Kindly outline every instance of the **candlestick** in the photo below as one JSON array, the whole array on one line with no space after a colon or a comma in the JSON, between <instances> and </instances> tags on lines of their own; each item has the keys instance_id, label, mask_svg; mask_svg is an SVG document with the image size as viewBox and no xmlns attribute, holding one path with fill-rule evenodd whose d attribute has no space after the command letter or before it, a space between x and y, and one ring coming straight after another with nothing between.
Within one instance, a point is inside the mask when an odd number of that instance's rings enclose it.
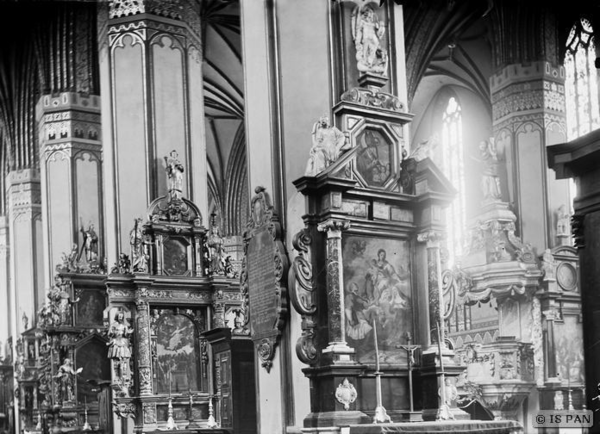
<instances>
[{"instance_id":1,"label":"candlestick","mask_svg":"<svg viewBox=\"0 0 600 434\"><path fill-rule=\"evenodd\" d=\"M191 388L188 389L189 397L189 423L187 427L187 429L198 428L202 427L201 426L195 422L193 414L193 396Z\"/></svg>"},{"instance_id":2,"label":"candlestick","mask_svg":"<svg viewBox=\"0 0 600 434\"><path fill-rule=\"evenodd\" d=\"M207 423L207 427L211 429L216 428L220 427L219 426L214 416L214 412L212 400L212 395L209 399L209 417Z\"/></svg>"},{"instance_id":3,"label":"candlestick","mask_svg":"<svg viewBox=\"0 0 600 434\"><path fill-rule=\"evenodd\" d=\"M444 369L442 347L442 342L440 322L438 320L437 325L438 348L440 363L441 376L440 399L441 401L436 418L436 420L441 420L454 419L454 417L450 411L449 407L446 403L445 374Z\"/></svg>"},{"instance_id":4,"label":"candlestick","mask_svg":"<svg viewBox=\"0 0 600 434\"><path fill-rule=\"evenodd\" d=\"M178 429L177 425L174 420L173 413L172 398L173 397L169 396L168 405L168 416L166 428L168 430L176 430Z\"/></svg>"},{"instance_id":5,"label":"candlestick","mask_svg":"<svg viewBox=\"0 0 600 434\"><path fill-rule=\"evenodd\" d=\"M87 400L87 396L84 395L84 424L82 428L83 431L90 431L91 429L91 427L89 423L88 422L88 413Z\"/></svg>"},{"instance_id":6,"label":"candlestick","mask_svg":"<svg viewBox=\"0 0 600 434\"><path fill-rule=\"evenodd\" d=\"M378 344L377 337L377 333L375 320L373 320L374 343L375 348L376 366L376 370L377 372L380 370L379 359Z\"/></svg>"},{"instance_id":7,"label":"candlestick","mask_svg":"<svg viewBox=\"0 0 600 434\"><path fill-rule=\"evenodd\" d=\"M377 340L376 323L374 318L373 320L374 341L375 347L376 369L375 375L376 383L376 391L377 405L375 410L375 414L373 418L373 423L391 423L391 419L386 410L382 404L381 377L379 358L378 345Z\"/></svg>"}]
</instances>

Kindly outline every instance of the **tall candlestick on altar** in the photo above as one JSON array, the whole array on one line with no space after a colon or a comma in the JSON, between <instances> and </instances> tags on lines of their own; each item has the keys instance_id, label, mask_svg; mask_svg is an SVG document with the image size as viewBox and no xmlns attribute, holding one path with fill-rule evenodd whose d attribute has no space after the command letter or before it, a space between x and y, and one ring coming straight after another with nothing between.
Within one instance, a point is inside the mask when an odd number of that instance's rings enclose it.
<instances>
[{"instance_id":1,"label":"tall candlestick on altar","mask_svg":"<svg viewBox=\"0 0 600 434\"><path fill-rule=\"evenodd\" d=\"M380 369L379 357L378 346L377 333L375 320L373 320L374 343L375 349L376 369L378 373Z\"/></svg>"},{"instance_id":2,"label":"tall candlestick on altar","mask_svg":"<svg viewBox=\"0 0 600 434\"><path fill-rule=\"evenodd\" d=\"M374 340L375 349L376 367L375 377L376 381L376 393L377 405L375 410L375 414L373 420L374 423L387 423L391 422L391 419L387 413L386 409L383 407L382 402L381 377L378 346L377 340L376 323L374 318L373 322Z\"/></svg>"}]
</instances>

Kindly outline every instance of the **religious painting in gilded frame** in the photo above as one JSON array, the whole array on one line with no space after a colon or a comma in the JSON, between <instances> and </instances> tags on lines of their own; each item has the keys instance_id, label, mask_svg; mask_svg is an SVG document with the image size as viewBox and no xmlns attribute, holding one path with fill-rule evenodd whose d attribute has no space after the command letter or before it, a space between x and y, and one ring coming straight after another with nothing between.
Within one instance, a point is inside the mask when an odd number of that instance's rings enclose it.
<instances>
[{"instance_id":1,"label":"religious painting in gilded frame","mask_svg":"<svg viewBox=\"0 0 600 434\"><path fill-rule=\"evenodd\" d=\"M413 327L413 304L410 261L410 249L408 240L378 238L352 235L343 237L344 311L346 342L356 350L357 359L360 363L375 364L375 326L379 353L379 360L382 366L389 365L406 364L406 352L398 350L398 346L406 343L407 332L414 336Z\"/></svg>"},{"instance_id":2,"label":"religious painting in gilded frame","mask_svg":"<svg viewBox=\"0 0 600 434\"><path fill-rule=\"evenodd\" d=\"M246 313L243 328L249 327L249 331L262 366L269 372L281 332L284 326L288 308L286 278L287 280L288 261L282 241L282 233L278 218L275 213L269 197L264 188L259 186L255 190L256 195L251 199L251 216L243 236L244 242L244 257L240 279Z\"/></svg>"}]
</instances>

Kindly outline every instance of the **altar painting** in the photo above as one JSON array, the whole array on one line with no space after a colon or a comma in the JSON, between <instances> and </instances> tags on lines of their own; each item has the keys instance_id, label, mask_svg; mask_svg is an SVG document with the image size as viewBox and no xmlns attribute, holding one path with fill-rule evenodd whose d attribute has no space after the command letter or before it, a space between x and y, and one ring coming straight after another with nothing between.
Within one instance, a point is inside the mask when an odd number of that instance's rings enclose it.
<instances>
[{"instance_id":1,"label":"altar painting","mask_svg":"<svg viewBox=\"0 0 600 434\"><path fill-rule=\"evenodd\" d=\"M562 324L555 324L555 332L557 371L561 376L562 381L568 384L584 384L585 380L583 346L583 334L582 325L578 320L578 315L564 315Z\"/></svg>"},{"instance_id":2,"label":"altar painting","mask_svg":"<svg viewBox=\"0 0 600 434\"><path fill-rule=\"evenodd\" d=\"M197 334L193 322L184 315L177 315L166 309L158 320L156 343L156 365L157 391L162 394L186 392L190 389L194 391L200 390L198 379L198 349Z\"/></svg>"},{"instance_id":3,"label":"altar painting","mask_svg":"<svg viewBox=\"0 0 600 434\"><path fill-rule=\"evenodd\" d=\"M410 271L409 246L407 241L356 236L347 236L343 240L344 288L344 317L347 343L356 350L358 361L362 363L375 363L374 326L376 330L380 364L406 364L406 352L397 347L407 343L406 333L410 332L414 336L412 323L412 291Z\"/></svg>"},{"instance_id":4,"label":"altar painting","mask_svg":"<svg viewBox=\"0 0 600 434\"><path fill-rule=\"evenodd\" d=\"M392 156L391 143L382 135L380 131L373 129L366 129L357 139L357 144L358 148L356 162L357 171L368 185L379 187L384 185L391 175Z\"/></svg>"}]
</instances>

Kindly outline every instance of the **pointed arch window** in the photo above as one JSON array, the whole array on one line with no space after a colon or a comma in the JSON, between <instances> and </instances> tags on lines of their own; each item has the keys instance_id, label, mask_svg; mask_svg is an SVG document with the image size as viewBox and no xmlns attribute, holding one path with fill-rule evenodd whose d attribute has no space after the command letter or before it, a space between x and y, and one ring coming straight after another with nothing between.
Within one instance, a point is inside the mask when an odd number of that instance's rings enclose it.
<instances>
[{"instance_id":1,"label":"pointed arch window","mask_svg":"<svg viewBox=\"0 0 600 434\"><path fill-rule=\"evenodd\" d=\"M592 27L589 21L581 18L573 27L567 41L565 59L564 63L566 75L565 85L566 89L567 131L567 139L572 140L600 127L600 113L598 95L597 73L594 63L596 57L595 50L595 44Z\"/></svg>"},{"instance_id":2,"label":"pointed arch window","mask_svg":"<svg viewBox=\"0 0 600 434\"><path fill-rule=\"evenodd\" d=\"M445 174L454 187L458 191L458 195L448 209L446 226L447 234L447 242L449 253L449 266L454 265L454 258L461 255L465 232L466 214L466 209L463 142L462 125L462 109L455 96L451 96L442 115L442 168Z\"/></svg>"}]
</instances>

